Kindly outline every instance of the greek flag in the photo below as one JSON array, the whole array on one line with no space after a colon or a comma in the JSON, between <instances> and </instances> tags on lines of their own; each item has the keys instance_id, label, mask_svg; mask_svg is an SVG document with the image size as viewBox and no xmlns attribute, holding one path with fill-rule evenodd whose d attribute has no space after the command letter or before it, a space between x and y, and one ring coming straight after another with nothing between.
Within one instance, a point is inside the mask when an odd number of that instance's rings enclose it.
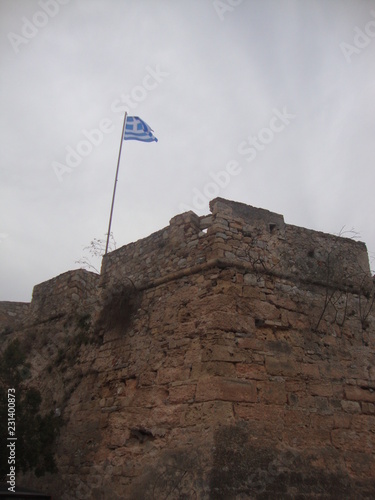
<instances>
[{"instance_id":1,"label":"greek flag","mask_svg":"<svg viewBox=\"0 0 375 500\"><path fill-rule=\"evenodd\" d=\"M152 134L153 130L142 120L136 116L128 116L126 122L126 126L124 136L124 140L136 140L146 142L153 142L153 141L157 142L159 140Z\"/></svg>"}]
</instances>

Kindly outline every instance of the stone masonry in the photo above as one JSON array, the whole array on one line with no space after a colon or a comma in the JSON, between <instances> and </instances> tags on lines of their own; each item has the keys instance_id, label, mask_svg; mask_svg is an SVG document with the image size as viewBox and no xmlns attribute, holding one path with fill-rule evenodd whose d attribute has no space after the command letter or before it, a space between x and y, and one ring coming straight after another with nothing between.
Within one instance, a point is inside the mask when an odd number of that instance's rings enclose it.
<instances>
[{"instance_id":1,"label":"stone masonry","mask_svg":"<svg viewBox=\"0 0 375 500\"><path fill-rule=\"evenodd\" d=\"M374 282L370 272L366 247L363 243L286 224L281 215L219 198L210 202L211 214L201 218L190 211L172 218L169 226L143 239L105 255L100 276L82 270L70 272L35 287L31 305L22 322L2 336L1 350L15 337L30 344L31 377L24 385L38 388L43 396L43 411L54 409L63 423L55 450L58 472L37 479L31 472L17 476L20 484L51 493L54 499L266 499L349 499L374 498L375 486L375 346ZM0 331L5 330L7 318L0 314Z\"/></svg>"}]
</instances>

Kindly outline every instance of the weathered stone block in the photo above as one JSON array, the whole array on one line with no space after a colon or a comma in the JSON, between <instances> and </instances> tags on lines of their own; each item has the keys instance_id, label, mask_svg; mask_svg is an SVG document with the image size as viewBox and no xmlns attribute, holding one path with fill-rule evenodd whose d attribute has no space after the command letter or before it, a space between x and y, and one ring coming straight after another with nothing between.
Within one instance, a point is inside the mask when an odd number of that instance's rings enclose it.
<instances>
[{"instance_id":1,"label":"weathered stone block","mask_svg":"<svg viewBox=\"0 0 375 500\"><path fill-rule=\"evenodd\" d=\"M256 382L247 382L230 379L226 379L219 377L203 377L198 381L196 393L196 401L212 401L217 400L226 401L249 402L255 402L257 398Z\"/></svg>"},{"instance_id":2,"label":"weathered stone block","mask_svg":"<svg viewBox=\"0 0 375 500\"><path fill-rule=\"evenodd\" d=\"M345 387L345 395L348 400L357 401L367 402L371 402L374 403L375 401L375 390L365 388L364 390L363 388L356 386L352 386L350 385Z\"/></svg>"},{"instance_id":3,"label":"weathered stone block","mask_svg":"<svg viewBox=\"0 0 375 500\"><path fill-rule=\"evenodd\" d=\"M235 363L227 362L216 361L214 362L208 362L202 363L201 368L202 366L202 372L212 375L226 377L226 378L231 377L235 378L236 372L236 367Z\"/></svg>"},{"instance_id":4,"label":"weathered stone block","mask_svg":"<svg viewBox=\"0 0 375 500\"><path fill-rule=\"evenodd\" d=\"M169 367L165 368L161 368L158 370L156 380L157 384L162 385L167 384L171 382L188 380L190 376L190 368L186 367Z\"/></svg>"},{"instance_id":5,"label":"weathered stone block","mask_svg":"<svg viewBox=\"0 0 375 500\"><path fill-rule=\"evenodd\" d=\"M294 360L289 357L283 356L275 357L269 356L265 356L265 365L267 373L271 375L280 375L288 377L292 377L298 375L300 372L300 364Z\"/></svg>"},{"instance_id":6,"label":"weathered stone block","mask_svg":"<svg viewBox=\"0 0 375 500\"><path fill-rule=\"evenodd\" d=\"M319 382L309 383L309 391L312 395L317 396L327 397L331 397L333 396L333 392L332 385L329 383L323 382L317 383Z\"/></svg>"},{"instance_id":7,"label":"weathered stone block","mask_svg":"<svg viewBox=\"0 0 375 500\"><path fill-rule=\"evenodd\" d=\"M257 364L237 363L236 366L236 371L238 378L241 378L257 380L265 380L268 376L265 369L264 365Z\"/></svg>"},{"instance_id":8,"label":"weathered stone block","mask_svg":"<svg viewBox=\"0 0 375 500\"><path fill-rule=\"evenodd\" d=\"M285 381L271 380L270 381L260 382L256 383L260 393L260 400L265 403L268 404L282 405L286 403L287 399L285 388Z\"/></svg>"},{"instance_id":9,"label":"weathered stone block","mask_svg":"<svg viewBox=\"0 0 375 500\"><path fill-rule=\"evenodd\" d=\"M342 408L345 412L352 413L359 413L361 410L361 404L355 401L350 401L342 400L341 403Z\"/></svg>"},{"instance_id":10,"label":"weathered stone block","mask_svg":"<svg viewBox=\"0 0 375 500\"><path fill-rule=\"evenodd\" d=\"M162 388L154 387L150 388L146 387L147 388L138 388L134 394L134 395L124 401L124 406L128 406L143 407L149 408L162 405L166 400L168 396L168 391Z\"/></svg>"},{"instance_id":11,"label":"weathered stone block","mask_svg":"<svg viewBox=\"0 0 375 500\"><path fill-rule=\"evenodd\" d=\"M321 378L318 365L311 363L301 363L300 367L301 371L301 375L307 378Z\"/></svg>"},{"instance_id":12,"label":"weathered stone block","mask_svg":"<svg viewBox=\"0 0 375 500\"><path fill-rule=\"evenodd\" d=\"M373 451L375 443L375 436L371 434L367 434L363 432L357 432L352 430L344 429L334 429L331 433L331 437L333 445L337 448L341 450L350 451Z\"/></svg>"},{"instance_id":13,"label":"weathered stone block","mask_svg":"<svg viewBox=\"0 0 375 500\"><path fill-rule=\"evenodd\" d=\"M191 403L194 399L196 388L195 384L186 384L182 385L173 385L169 387L169 394L168 401L171 403Z\"/></svg>"},{"instance_id":14,"label":"weathered stone block","mask_svg":"<svg viewBox=\"0 0 375 500\"><path fill-rule=\"evenodd\" d=\"M149 420L149 426L161 426L176 427L180 425L182 420L185 409L185 405L175 404L166 404L164 405L159 405L153 408L150 415Z\"/></svg>"},{"instance_id":15,"label":"weathered stone block","mask_svg":"<svg viewBox=\"0 0 375 500\"><path fill-rule=\"evenodd\" d=\"M212 347L205 349L202 353L202 362L213 361L229 362L229 363L246 361L250 357L247 353L238 349L236 345L212 345Z\"/></svg>"},{"instance_id":16,"label":"weathered stone block","mask_svg":"<svg viewBox=\"0 0 375 500\"><path fill-rule=\"evenodd\" d=\"M209 401L207 402L199 402L189 405L185 408L185 412L182 418L181 425L184 426L195 426L198 424L208 425L217 424L223 425L223 424L232 422L234 420L233 409L233 403L224 401Z\"/></svg>"}]
</instances>

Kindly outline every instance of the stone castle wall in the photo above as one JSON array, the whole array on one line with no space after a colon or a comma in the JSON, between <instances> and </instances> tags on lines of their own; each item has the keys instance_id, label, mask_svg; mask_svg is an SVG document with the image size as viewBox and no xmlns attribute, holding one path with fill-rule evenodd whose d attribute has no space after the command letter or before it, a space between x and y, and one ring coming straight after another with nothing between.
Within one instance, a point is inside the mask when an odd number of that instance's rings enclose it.
<instances>
[{"instance_id":1,"label":"stone castle wall","mask_svg":"<svg viewBox=\"0 0 375 500\"><path fill-rule=\"evenodd\" d=\"M82 269L69 271L35 286L33 290L32 299L31 303L11 302L0 302L0 331L4 330L9 331L21 326L25 327L37 323L41 323L76 313L83 314L92 312L98 299L98 293L99 275Z\"/></svg>"},{"instance_id":2,"label":"stone castle wall","mask_svg":"<svg viewBox=\"0 0 375 500\"><path fill-rule=\"evenodd\" d=\"M234 203L218 198L211 202L212 216L199 217L191 212L176 216L170 222L170 226L146 238L118 249L104 257L101 274L101 283L120 281L125 278L130 279L139 287L148 287L153 282L159 283L176 273L182 275L188 270L197 266L203 268L220 260L224 265L233 264L260 272L287 277L298 282L303 281L353 290L372 287L367 251L364 243L286 224L281 215L239 203Z\"/></svg>"},{"instance_id":3,"label":"stone castle wall","mask_svg":"<svg viewBox=\"0 0 375 500\"><path fill-rule=\"evenodd\" d=\"M190 211L172 218L169 226L145 238L122 247L104 256L100 275L81 269L69 271L35 286L33 292L31 307L28 303L0 302L0 326L19 319L22 323L26 314L41 322L61 314L67 314L73 309L89 310L100 295L99 290L117 284L130 284L142 289L170 280L174 276L182 276L217 265L224 267L232 264L259 273L271 274L286 277L298 282L307 282L350 290L371 290L372 283L366 246L361 242L286 224L282 215L218 198L211 203L212 215L200 217Z\"/></svg>"},{"instance_id":4,"label":"stone castle wall","mask_svg":"<svg viewBox=\"0 0 375 500\"><path fill-rule=\"evenodd\" d=\"M26 320L29 311L30 303L17 302L3 301L0 304L0 334L6 334L12 332L16 328L21 327Z\"/></svg>"},{"instance_id":5,"label":"stone castle wall","mask_svg":"<svg viewBox=\"0 0 375 500\"><path fill-rule=\"evenodd\" d=\"M43 283L39 284L34 287L30 311L30 321L43 322L59 316L70 314L74 311L78 311L83 314L92 310L97 298L97 287L99 280L99 275L82 269L72 271L69 271Z\"/></svg>"},{"instance_id":6,"label":"stone castle wall","mask_svg":"<svg viewBox=\"0 0 375 500\"><path fill-rule=\"evenodd\" d=\"M217 198L211 204L212 215L199 217L189 212L172 218L170 226L142 240L116 250L103 258L101 275L67 273L36 288L32 297L33 322L37 316L47 321L38 328L61 335L62 326L47 320L75 310L73 295L74 275L90 281L80 296L93 319L91 334L98 340L81 348L72 367L57 364L47 377L41 370L32 380L42 388L50 383L51 403L61 408L64 422L57 448L58 474L39 479L29 475L23 478L29 485L50 491L57 498L151 499L168 498L230 499L261 498L371 498L375 489L375 341L374 291L365 244L285 224L282 215ZM68 394L62 392L67 383L71 384Z\"/></svg>"}]
</instances>

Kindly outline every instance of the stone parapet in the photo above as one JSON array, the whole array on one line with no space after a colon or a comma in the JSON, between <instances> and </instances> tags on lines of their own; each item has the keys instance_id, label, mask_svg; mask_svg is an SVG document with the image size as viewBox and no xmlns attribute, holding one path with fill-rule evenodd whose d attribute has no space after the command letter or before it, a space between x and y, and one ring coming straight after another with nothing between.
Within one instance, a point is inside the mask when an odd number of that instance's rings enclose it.
<instances>
[{"instance_id":1,"label":"stone parapet","mask_svg":"<svg viewBox=\"0 0 375 500\"><path fill-rule=\"evenodd\" d=\"M308 282L345 290L357 291L370 290L372 286L367 250L364 243L320 232L285 224L283 216L269 211L222 199L217 197L210 205L212 215L199 217L190 211L172 218L169 226L143 239L120 248L106 255L103 259L101 275L101 286L105 287L114 282L130 282L138 288L145 288L155 282L165 281L168 276L187 274L205 264L219 260L233 266L248 267L258 274L271 274L301 282Z\"/></svg>"},{"instance_id":2,"label":"stone parapet","mask_svg":"<svg viewBox=\"0 0 375 500\"><path fill-rule=\"evenodd\" d=\"M29 323L42 322L76 312L83 314L91 312L97 299L97 287L99 279L99 275L82 269L78 269L64 273L52 279L34 286L28 321Z\"/></svg>"},{"instance_id":3,"label":"stone parapet","mask_svg":"<svg viewBox=\"0 0 375 500\"><path fill-rule=\"evenodd\" d=\"M169 226L143 239L120 248L108 254L103 257L101 273L101 286L106 287L115 282L129 283L129 280L138 287L143 287L155 279L159 279L175 272L185 270L197 264L201 264L213 257L213 243L214 237L203 231L207 226L207 218L202 218L190 211L172 218Z\"/></svg>"},{"instance_id":4,"label":"stone parapet","mask_svg":"<svg viewBox=\"0 0 375 500\"><path fill-rule=\"evenodd\" d=\"M217 198L210 203L213 219L211 231L215 231L215 253L217 257L226 257L236 261L249 263L257 273L274 274L299 282L308 282L346 290L371 290L372 282L366 245L353 240L291 225L285 224L282 215L238 203Z\"/></svg>"}]
</instances>

